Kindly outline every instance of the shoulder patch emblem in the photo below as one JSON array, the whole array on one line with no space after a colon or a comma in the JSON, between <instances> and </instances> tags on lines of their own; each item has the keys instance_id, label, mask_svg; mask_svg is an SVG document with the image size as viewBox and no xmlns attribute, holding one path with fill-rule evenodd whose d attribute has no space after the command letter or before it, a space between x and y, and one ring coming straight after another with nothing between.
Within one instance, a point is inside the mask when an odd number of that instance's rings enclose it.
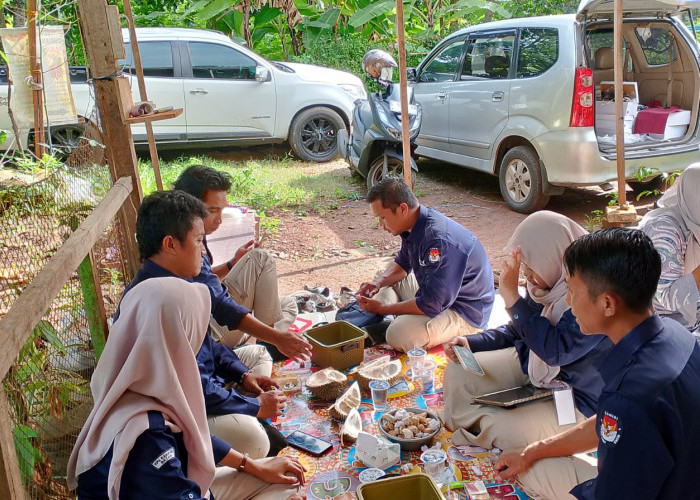
<instances>
[{"instance_id":1,"label":"shoulder patch emblem","mask_svg":"<svg viewBox=\"0 0 700 500\"><path fill-rule=\"evenodd\" d=\"M622 426L619 421L618 417L606 411L604 411L600 424L600 438L607 443L616 444L620 439L622 431Z\"/></svg>"},{"instance_id":2,"label":"shoulder patch emblem","mask_svg":"<svg viewBox=\"0 0 700 500\"><path fill-rule=\"evenodd\" d=\"M433 263L439 262L440 258L440 254L438 249L436 248L431 248L429 252L429 260L432 264Z\"/></svg>"},{"instance_id":3,"label":"shoulder patch emblem","mask_svg":"<svg viewBox=\"0 0 700 500\"><path fill-rule=\"evenodd\" d=\"M165 464L169 461L175 458L175 451L173 447L172 447L160 454L152 463L153 467L158 470Z\"/></svg>"}]
</instances>

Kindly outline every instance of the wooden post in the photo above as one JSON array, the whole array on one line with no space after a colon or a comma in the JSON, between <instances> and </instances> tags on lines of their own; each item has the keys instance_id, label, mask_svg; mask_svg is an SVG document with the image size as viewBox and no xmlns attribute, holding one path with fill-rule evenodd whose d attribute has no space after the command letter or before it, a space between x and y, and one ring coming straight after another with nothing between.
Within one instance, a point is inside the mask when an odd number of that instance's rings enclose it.
<instances>
[{"instance_id":1,"label":"wooden post","mask_svg":"<svg viewBox=\"0 0 700 500\"><path fill-rule=\"evenodd\" d=\"M400 83L401 116L402 130L403 172L405 182L412 190L411 174L412 176L410 142L410 133L409 129L410 121L408 110L407 71L405 44L404 25L403 0L396 0L396 19L399 62Z\"/></svg>"},{"instance_id":2,"label":"wooden post","mask_svg":"<svg viewBox=\"0 0 700 500\"><path fill-rule=\"evenodd\" d=\"M42 158L44 154L44 148L43 144L45 140L44 135L43 97L42 80L42 74L40 58L37 45L37 27L36 23L37 13L37 4L36 0L27 0L27 7L28 33L28 39L30 62L30 73L34 87L32 92L34 117L34 146L35 154L38 159Z\"/></svg>"},{"instance_id":3,"label":"wooden post","mask_svg":"<svg viewBox=\"0 0 700 500\"><path fill-rule=\"evenodd\" d=\"M106 0L78 0L79 14L86 52L92 72L97 105L99 111L107 157L113 181L125 176L131 177L133 186L129 203L125 203L120 211L119 218L124 230L126 246L126 267L133 276L140 265L139 253L135 238L135 225L137 213L142 199L142 191L138 171L138 164L134 148L130 127L124 123L123 100L131 100L128 80L122 76L117 76L118 70L117 60L114 56L107 12L108 6Z\"/></svg>"},{"instance_id":4,"label":"wooden post","mask_svg":"<svg viewBox=\"0 0 700 500\"><path fill-rule=\"evenodd\" d=\"M16 500L22 500L26 498L26 494L24 492L12 433L13 425L11 418L11 408L3 388L0 385L0 498Z\"/></svg>"},{"instance_id":5,"label":"wooden post","mask_svg":"<svg viewBox=\"0 0 700 500\"><path fill-rule=\"evenodd\" d=\"M124 13L127 19L130 36L131 47L139 89L140 101L148 101L147 93L144 78L143 71L133 18L130 0L123 0ZM145 124L150 155L156 183L158 189L163 191L163 185L159 165L159 160L155 142L152 124L149 120Z\"/></svg>"}]
</instances>

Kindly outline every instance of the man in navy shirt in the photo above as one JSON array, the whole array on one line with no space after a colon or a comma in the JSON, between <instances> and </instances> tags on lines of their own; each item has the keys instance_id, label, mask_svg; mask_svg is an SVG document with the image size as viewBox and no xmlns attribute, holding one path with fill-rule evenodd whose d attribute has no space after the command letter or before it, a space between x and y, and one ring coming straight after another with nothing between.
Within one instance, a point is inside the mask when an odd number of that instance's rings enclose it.
<instances>
[{"instance_id":1,"label":"man in navy shirt","mask_svg":"<svg viewBox=\"0 0 700 500\"><path fill-rule=\"evenodd\" d=\"M700 404L700 348L688 330L671 319L663 319L653 312L652 303L661 269L661 260L650 239L639 230L612 228L582 237L570 245L565 254L570 305L583 333L603 332L615 345L599 368L605 384L598 402L597 414L579 425L559 435L531 444L521 451L504 452L495 467L502 479L525 473L539 459L564 456L598 447L598 477L579 484L570 492L579 499L683 499L691 497L696 488L695 475L700 458L700 422L696 416Z\"/></svg>"},{"instance_id":2,"label":"man in navy shirt","mask_svg":"<svg viewBox=\"0 0 700 500\"><path fill-rule=\"evenodd\" d=\"M393 235L402 237L402 245L393 263L371 282L363 283L358 291L358 302L365 311L383 315L396 315L395 319L387 329L386 340L395 348L406 351L416 347L427 349L446 342L455 336L473 333L487 325L494 299L493 275L489 260L480 242L469 230L433 209L420 205L408 186L400 178L390 177L376 184L368 193L367 200L381 227Z\"/></svg>"},{"instance_id":3,"label":"man in navy shirt","mask_svg":"<svg viewBox=\"0 0 700 500\"><path fill-rule=\"evenodd\" d=\"M269 434L276 440L283 441L273 429L257 419L267 419L281 414L287 399L282 392L276 389L276 383L266 375L255 372L242 362L237 353L227 346L215 342L208 332L197 355L207 414L212 433L229 443L237 450L254 458L265 457L271 451ZM138 283L150 278L173 276L192 281L199 275L204 261L204 218L209 214L201 201L182 191L155 192L144 198L137 217L136 235L143 264L126 289L125 294ZM242 356L255 360L267 352L262 346L245 346L240 351ZM238 383L243 390L255 396L248 396L228 387L230 383ZM284 443L282 441L272 452L276 454ZM115 314L115 321L119 321L119 308ZM245 350L256 351L248 356Z\"/></svg>"}]
</instances>

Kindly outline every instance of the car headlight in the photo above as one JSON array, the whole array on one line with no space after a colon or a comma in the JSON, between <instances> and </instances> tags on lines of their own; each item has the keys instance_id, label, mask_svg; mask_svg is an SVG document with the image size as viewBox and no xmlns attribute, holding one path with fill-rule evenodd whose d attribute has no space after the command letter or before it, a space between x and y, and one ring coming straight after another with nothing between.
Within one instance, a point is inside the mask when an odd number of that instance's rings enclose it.
<instances>
[{"instance_id":1,"label":"car headlight","mask_svg":"<svg viewBox=\"0 0 700 500\"><path fill-rule=\"evenodd\" d=\"M353 100L360 99L366 99L366 95L364 87L356 85L346 84L342 84L338 86L347 93Z\"/></svg>"}]
</instances>

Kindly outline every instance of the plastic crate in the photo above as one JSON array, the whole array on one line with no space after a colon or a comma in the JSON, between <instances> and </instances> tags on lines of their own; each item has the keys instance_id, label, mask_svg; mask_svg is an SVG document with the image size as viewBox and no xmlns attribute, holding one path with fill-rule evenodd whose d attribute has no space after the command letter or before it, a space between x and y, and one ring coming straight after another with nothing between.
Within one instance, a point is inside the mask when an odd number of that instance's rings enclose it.
<instances>
[{"instance_id":1,"label":"plastic crate","mask_svg":"<svg viewBox=\"0 0 700 500\"><path fill-rule=\"evenodd\" d=\"M362 484L357 488L356 493L358 500L445 500L437 486L430 476L421 473L384 479L380 479L376 481Z\"/></svg>"},{"instance_id":2,"label":"plastic crate","mask_svg":"<svg viewBox=\"0 0 700 500\"><path fill-rule=\"evenodd\" d=\"M364 356L364 340L367 336L366 332L345 321L337 321L329 324L311 329L303 333L312 345L312 362L323 368L332 367L337 370L342 370L361 363Z\"/></svg>"}]
</instances>

